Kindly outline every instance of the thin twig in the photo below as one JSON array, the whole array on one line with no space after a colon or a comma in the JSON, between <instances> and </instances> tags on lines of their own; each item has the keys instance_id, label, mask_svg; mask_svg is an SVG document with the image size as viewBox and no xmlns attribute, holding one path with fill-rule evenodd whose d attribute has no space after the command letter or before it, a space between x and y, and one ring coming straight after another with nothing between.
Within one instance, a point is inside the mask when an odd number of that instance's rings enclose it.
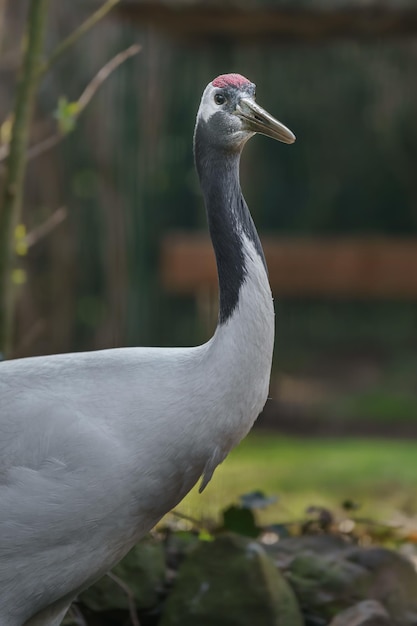
<instances>
[{"instance_id":1,"label":"thin twig","mask_svg":"<svg viewBox=\"0 0 417 626\"><path fill-rule=\"evenodd\" d=\"M28 248L29 248L36 244L56 228L61 223L67 218L67 209L64 207L60 207L46 220L27 234L24 240ZM24 355L27 350L45 331L45 321L41 319L38 319L23 337L18 345L12 352L12 358L17 358L20 356Z\"/></svg>"},{"instance_id":2,"label":"thin twig","mask_svg":"<svg viewBox=\"0 0 417 626\"><path fill-rule=\"evenodd\" d=\"M26 150L28 141L30 125L39 75L39 64L42 51L45 26L49 0L32 0L29 6L25 37L26 42L21 71L13 110L14 118L6 171L3 183L3 192L0 201L0 352L6 355L12 345L13 327L14 291L10 279L10 269L12 265L14 256L13 241L13 231L20 218L26 165Z\"/></svg>"},{"instance_id":3,"label":"thin twig","mask_svg":"<svg viewBox=\"0 0 417 626\"><path fill-rule=\"evenodd\" d=\"M86 621L81 611L78 606L74 603L70 606L70 610L77 625L80 626L88 626Z\"/></svg>"},{"instance_id":4,"label":"thin twig","mask_svg":"<svg viewBox=\"0 0 417 626\"><path fill-rule=\"evenodd\" d=\"M27 154L27 160L29 161L39 156L52 148L60 142L64 136L62 133L57 133L50 136L36 144L28 149ZM2 160L0 154L0 162Z\"/></svg>"},{"instance_id":5,"label":"thin twig","mask_svg":"<svg viewBox=\"0 0 417 626\"><path fill-rule=\"evenodd\" d=\"M78 101L79 110L82 111L89 103L99 88L108 77L112 73L124 62L128 59L138 54L141 49L141 45L137 44L134 44L125 50L120 52L101 68L94 78L89 83L79 98Z\"/></svg>"},{"instance_id":6,"label":"thin twig","mask_svg":"<svg viewBox=\"0 0 417 626\"><path fill-rule=\"evenodd\" d=\"M176 517L183 520L188 521L192 523L198 528L204 528L204 524L201 520L197 520L197 519L190 516L182 513L176 510L171 510L171 514Z\"/></svg>"},{"instance_id":7,"label":"thin twig","mask_svg":"<svg viewBox=\"0 0 417 626\"><path fill-rule=\"evenodd\" d=\"M71 47L106 15L121 0L107 0L98 10L91 15L66 38L57 46L50 56L41 66L39 72L39 76L44 76L67 51Z\"/></svg>"},{"instance_id":8,"label":"thin twig","mask_svg":"<svg viewBox=\"0 0 417 626\"><path fill-rule=\"evenodd\" d=\"M33 246L50 233L60 224L67 218L68 213L66 207L60 207L53 212L46 220L31 231L27 234L25 238L25 242L28 248Z\"/></svg>"},{"instance_id":9,"label":"thin twig","mask_svg":"<svg viewBox=\"0 0 417 626\"><path fill-rule=\"evenodd\" d=\"M112 580L123 590L127 597L129 608L129 612L131 621L133 626L140 626L140 622L137 614L134 595L132 591L126 583L112 572L108 572L107 576Z\"/></svg>"},{"instance_id":10,"label":"thin twig","mask_svg":"<svg viewBox=\"0 0 417 626\"><path fill-rule=\"evenodd\" d=\"M77 112L74 117L77 119L90 102L100 87L115 70L125 61L139 53L142 45L134 44L119 53L104 65L88 84L77 101ZM27 160L31 160L43 154L61 142L68 134L57 132L42 140L27 150ZM0 148L0 163L8 156L8 146L5 145Z\"/></svg>"},{"instance_id":11,"label":"thin twig","mask_svg":"<svg viewBox=\"0 0 417 626\"><path fill-rule=\"evenodd\" d=\"M38 78L43 77L52 67L67 51L72 46L107 14L121 0L108 0L103 6L90 16L64 40L59 44L48 59L40 65L38 72ZM62 140L61 134L55 134L32 147L27 155L28 159L34 158L48 150L54 146ZM9 144L0 146L0 163L7 158L9 151ZM119 65L117 64L109 73ZM126 57L132 56L133 52ZM119 64L126 60L122 59ZM0 9L2 4L0 0Z\"/></svg>"},{"instance_id":12,"label":"thin twig","mask_svg":"<svg viewBox=\"0 0 417 626\"><path fill-rule=\"evenodd\" d=\"M0 0L0 50L3 46L3 41L4 21L6 6L7 0Z\"/></svg>"}]
</instances>

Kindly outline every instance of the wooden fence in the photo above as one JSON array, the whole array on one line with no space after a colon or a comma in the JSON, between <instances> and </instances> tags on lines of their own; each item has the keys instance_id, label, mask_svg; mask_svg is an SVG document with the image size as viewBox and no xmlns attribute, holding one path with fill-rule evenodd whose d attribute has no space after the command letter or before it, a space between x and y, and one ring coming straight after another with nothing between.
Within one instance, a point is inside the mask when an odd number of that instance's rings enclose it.
<instances>
[{"instance_id":1,"label":"wooden fence","mask_svg":"<svg viewBox=\"0 0 417 626\"><path fill-rule=\"evenodd\" d=\"M277 296L296 297L315 297L361 299L379 298L390 299L417 299L417 238L302 238L298 237L290 238L265 236L262 240L269 270L271 287ZM198 295L205 292L215 292L217 285L217 276L213 251L208 236L201 234L172 233L163 239L161 249L161 276L164 288L173 293Z\"/></svg>"}]
</instances>

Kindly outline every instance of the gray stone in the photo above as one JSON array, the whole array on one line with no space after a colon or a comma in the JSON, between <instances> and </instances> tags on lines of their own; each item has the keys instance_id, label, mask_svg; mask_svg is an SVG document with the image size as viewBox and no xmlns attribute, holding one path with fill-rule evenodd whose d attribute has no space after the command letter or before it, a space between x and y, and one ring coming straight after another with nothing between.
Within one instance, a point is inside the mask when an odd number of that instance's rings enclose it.
<instances>
[{"instance_id":1,"label":"gray stone","mask_svg":"<svg viewBox=\"0 0 417 626\"><path fill-rule=\"evenodd\" d=\"M293 588L302 609L311 616L330 619L338 612L367 597L371 582L371 575L365 568L358 564L346 561L339 550L334 553L329 552L321 554L315 553L310 550L305 550L293 558L285 574L286 578Z\"/></svg>"},{"instance_id":2,"label":"gray stone","mask_svg":"<svg viewBox=\"0 0 417 626\"><path fill-rule=\"evenodd\" d=\"M364 600L372 599L380 602L389 614L391 626L407 626L416 625L417 605L417 575L411 563L394 551L376 547L368 548L353 546L338 536L322 534L291 538L280 541L269 549L270 554L276 564L282 571L294 590L307 621L329 620L342 611Z\"/></svg>"},{"instance_id":3,"label":"gray stone","mask_svg":"<svg viewBox=\"0 0 417 626\"><path fill-rule=\"evenodd\" d=\"M374 600L365 600L347 609L338 615L331 621L330 626L391 626L391 620L389 615L383 606L378 602Z\"/></svg>"},{"instance_id":4,"label":"gray stone","mask_svg":"<svg viewBox=\"0 0 417 626\"><path fill-rule=\"evenodd\" d=\"M158 593L161 589L165 580L165 556L162 543L155 541L149 537L144 539L131 550L126 556L111 572L121 579L128 588L137 609L145 609L156 605L158 600ZM128 595L124 589L109 577L105 576L91 587L81 594L79 599L89 608L94 611L101 611L113 609L129 609Z\"/></svg>"},{"instance_id":5,"label":"gray stone","mask_svg":"<svg viewBox=\"0 0 417 626\"><path fill-rule=\"evenodd\" d=\"M383 604L390 615L392 626L407 626L412 622L410 616L417 614L417 574L411 563L397 552L379 547L371 548L355 548L348 551L346 557L349 561L367 569L371 576L371 583L367 597L377 600Z\"/></svg>"},{"instance_id":6,"label":"gray stone","mask_svg":"<svg viewBox=\"0 0 417 626\"><path fill-rule=\"evenodd\" d=\"M187 557L180 568L178 578L165 606L160 626L271 626L303 626L304 623L293 592L259 543L237 535L227 534L219 537L213 542L201 542Z\"/></svg>"},{"instance_id":7,"label":"gray stone","mask_svg":"<svg viewBox=\"0 0 417 626\"><path fill-rule=\"evenodd\" d=\"M300 554L306 552L310 553L312 552L320 555L329 554L333 554L346 548L346 541L338 535L326 534L318 534L316 535L306 535L281 539L276 543L265 547L267 552L281 570L286 570L290 565L294 558Z\"/></svg>"},{"instance_id":8,"label":"gray stone","mask_svg":"<svg viewBox=\"0 0 417 626\"><path fill-rule=\"evenodd\" d=\"M270 550L272 554L282 554L282 553L295 555L306 550L322 554L333 553L336 551L343 550L350 546L340 535L328 534L311 534L285 538L279 540L278 542L267 547L268 553Z\"/></svg>"}]
</instances>

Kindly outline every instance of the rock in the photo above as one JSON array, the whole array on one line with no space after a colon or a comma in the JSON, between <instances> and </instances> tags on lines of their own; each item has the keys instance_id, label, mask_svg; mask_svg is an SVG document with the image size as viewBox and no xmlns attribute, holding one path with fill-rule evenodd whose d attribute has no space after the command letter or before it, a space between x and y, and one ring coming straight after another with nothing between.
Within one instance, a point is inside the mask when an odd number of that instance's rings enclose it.
<instances>
[{"instance_id":1,"label":"rock","mask_svg":"<svg viewBox=\"0 0 417 626\"><path fill-rule=\"evenodd\" d=\"M326 623L337 614L364 600L375 600L381 603L389 615L391 626L408 626L417 624L417 575L411 563L394 551L376 547L368 548L353 546L341 538L333 535L320 534L284 539L268 549L276 564L280 568L295 592L307 624L318 624L324 619Z\"/></svg>"},{"instance_id":2,"label":"rock","mask_svg":"<svg viewBox=\"0 0 417 626\"><path fill-rule=\"evenodd\" d=\"M317 553L321 555L328 554L333 554L338 551L345 549L347 545L345 540L338 535L326 534L316 534L312 535L306 535L281 539L276 543L265 547L266 551L271 556L279 569L287 569L295 557L301 553L308 552Z\"/></svg>"},{"instance_id":3,"label":"rock","mask_svg":"<svg viewBox=\"0 0 417 626\"><path fill-rule=\"evenodd\" d=\"M280 539L280 541L267 547L274 552L284 553L296 555L305 550L322 553L333 553L339 550L343 550L350 546L340 535L330 534L321 534L304 535Z\"/></svg>"},{"instance_id":4,"label":"rock","mask_svg":"<svg viewBox=\"0 0 417 626\"><path fill-rule=\"evenodd\" d=\"M349 608L338 615L331 621L330 626L391 626L391 619L384 607L378 602L374 600L365 600Z\"/></svg>"},{"instance_id":5,"label":"rock","mask_svg":"<svg viewBox=\"0 0 417 626\"><path fill-rule=\"evenodd\" d=\"M323 618L330 619L338 612L367 597L368 591L371 584L371 576L365 568L358 564L352 563L343 559L342 552L338 550L334 553L317 554L309 550L305 550L293 558L285 574L286 578L293 588L303 612L311 619Z\"/></svg>"},{"instance_id":6,"label":"rock","mask_svg":"<svg viewBox=\"0 0 417 626\"><path fill-rule=\"evenodd\" d=\"M346 557L349 561L367 569L371 576L371 584L367 596L376 600L383 604L391 617L391 626L408 626L417 612L417 574L411 563L398 553L384 548L375 547L371 548L356 548L348 550Z\"/></svg>"},{"instance_id":7,"label":"rock","mask_svg":"<svg viewBox=\"0 0 417 626\"><path fill-rule=\"evenodd\" d=\"M255 541L237 535L225 534L210 542L201 542L187 557L180 568L177 580L164 608L160 626L255 626L303 626L303 620L293 592L283 577L266 554L261 545Z\"/></svg>"},{"instance_id":8,"label":"rock","mask_svg":"<svg viewBox=\"0 0 417 626\"><path fill-rule=\"evenodd\" d=\"M155 606L158 600L158 594L163 586L165 578L165 557L163 545L149 537L144 539L133 548L126 556L112 571L112 572L125 583L131 592L137 609L145 609ZM98 582L81 594L79 598L85 606L94 611L100 611L116 609L123 609L127 610L129 606L127 594L117 583L108 576L104 576Z\"/></svg>"}]
</instances>

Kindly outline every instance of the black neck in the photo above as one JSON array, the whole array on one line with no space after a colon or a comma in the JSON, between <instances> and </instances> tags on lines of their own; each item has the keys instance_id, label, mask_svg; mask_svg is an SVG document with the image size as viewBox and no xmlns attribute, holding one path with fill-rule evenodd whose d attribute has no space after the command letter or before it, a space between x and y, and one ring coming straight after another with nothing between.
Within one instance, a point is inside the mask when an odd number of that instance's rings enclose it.
<instances>
[{"instance_id":1,"label":"black neck","mask_svg":"<svg viewBox=\"0 0 417 626\"><path fill-rule=\"evenodd\" d=\"M216 258L220 292L219 315L219 324L225 323L232 315L238 303L240 290L248 270L244 248L244 234L253 244L265 265L265 262L260 240L240 188L239 173L240 152L225 151L217 147L213 147L205 140L206 124L200 120L196 128L194 142L195 161L205 201L211 238Z\"/></svg>"}]
</instances>

